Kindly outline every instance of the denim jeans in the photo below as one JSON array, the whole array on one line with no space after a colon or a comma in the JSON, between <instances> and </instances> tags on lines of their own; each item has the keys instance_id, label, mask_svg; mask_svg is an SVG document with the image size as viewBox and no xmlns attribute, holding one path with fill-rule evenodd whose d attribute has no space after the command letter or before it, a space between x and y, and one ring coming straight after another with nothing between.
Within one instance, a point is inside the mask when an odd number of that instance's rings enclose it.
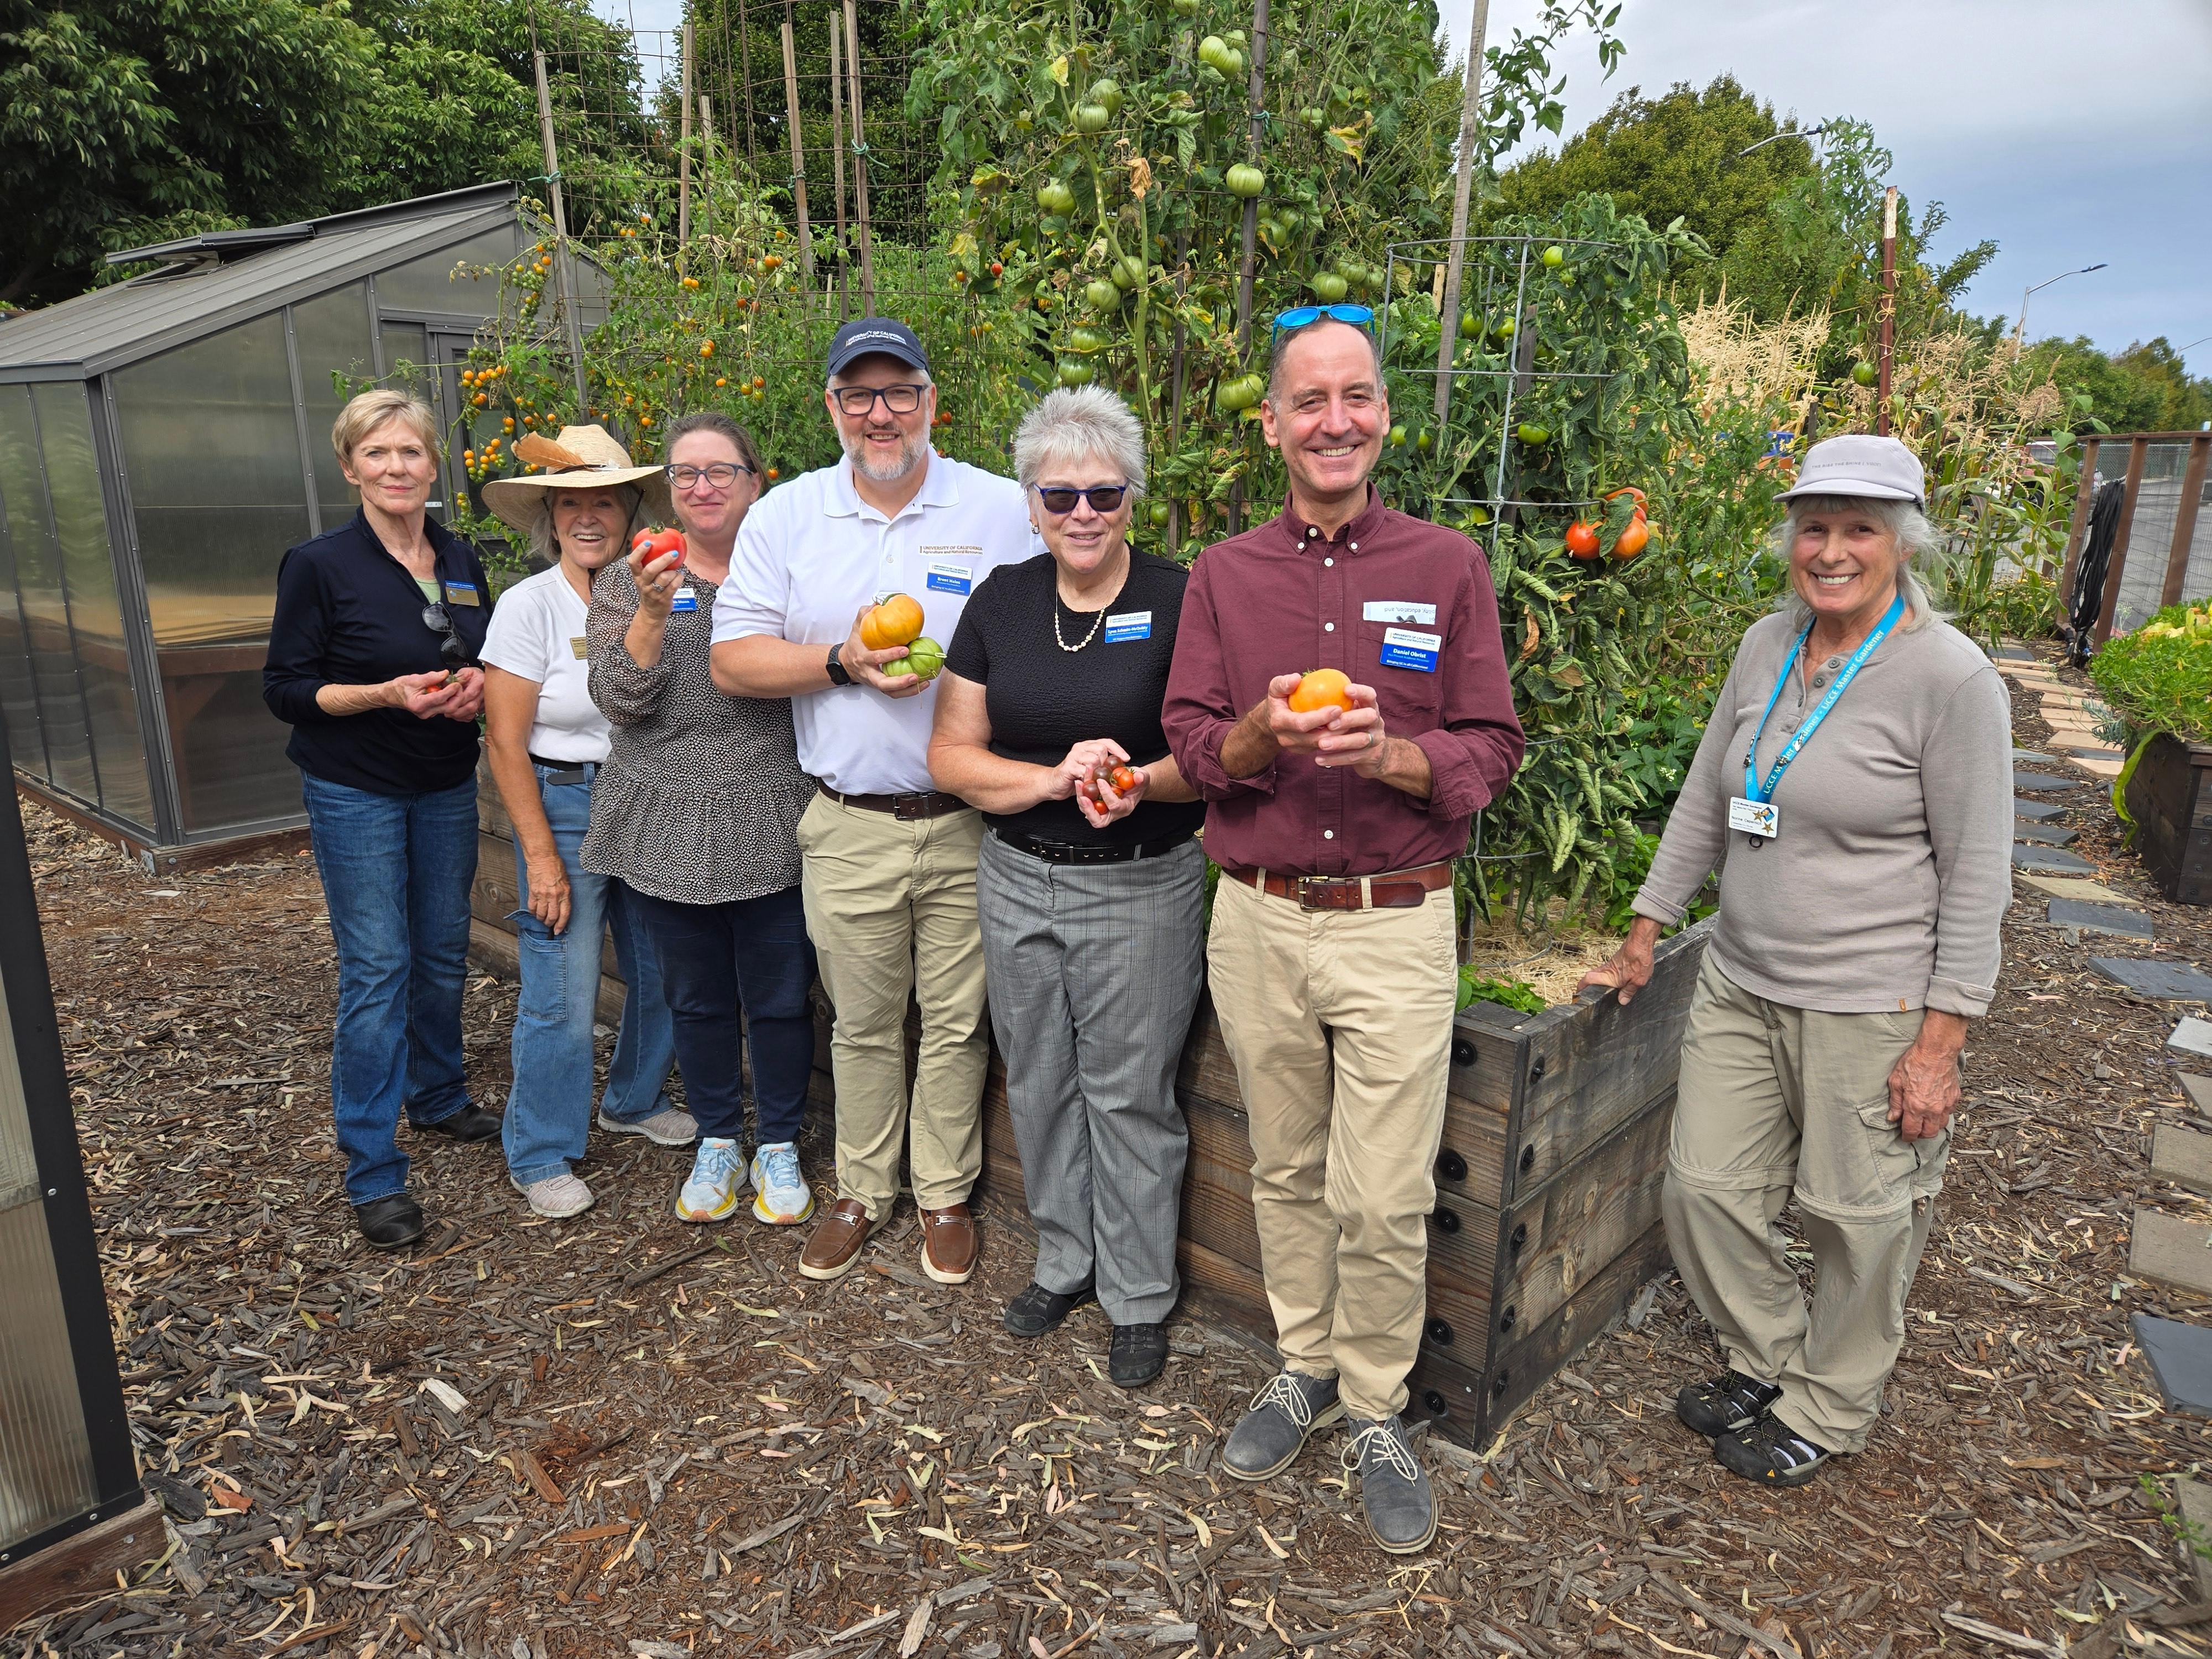
<instances>
[{"instance_id":1,"label":"denim jeans","mask_svg":"<svg viewBox=\"0 0 2212 1659\"><path fill-rule=\"evenodd\" d=\"M744 1139L744 1111L740 1064L743 1036L749 1034L759 1145L796 1140L802 1123L814 1053L813 1024L808 992L815 975L815 952L806 933L800 890L795 886L750 899L707 905L680 903L634 892L630 896L656 945L688 1103L704 1138Z\"/></svg>"},{"instance_id":2,"label":"denim jeans","mask_svg":"<svg viewBox=\"0 0 2212 1659\"><path fill-rule=\"evenodd\" d=\"M618 878L583 870L576 856L590 823L591 782L552 782L553 769L538 767L539 795L569 883L572 913L557 937L528 909L527 863L519 842L515 849L520 908L510 916L518 933L520 995L511 1047L514 1081L502 1127L509 1175L522 1186L562 1174L584 1154L592 1110L595 1018L605 933L611 927L619 970L627 990L601 1110L611 1120L635 1121L669 1107L663 1091L674 1057L673 1035L655 951L636 915L633 896Z\"/></svg>"},{"instance_id":3,"label":"denim jeans","mask_svg":"<svg viewBox=\"0 0 2212 1659\"><path fill-rule=\"evenodd\" d=\"M395 1142L400 1113L418 1127L443 1121L471 1104L464 1074L461 1013L477 843L475 781L436 792L394 796L374 793L303 775L303 795L338 959L340 978L331 1079L337 1142L349 1161L345 1182L349 1201L358 1206L406 1190L409 1163Z\"/></svg>"}]
</instances>

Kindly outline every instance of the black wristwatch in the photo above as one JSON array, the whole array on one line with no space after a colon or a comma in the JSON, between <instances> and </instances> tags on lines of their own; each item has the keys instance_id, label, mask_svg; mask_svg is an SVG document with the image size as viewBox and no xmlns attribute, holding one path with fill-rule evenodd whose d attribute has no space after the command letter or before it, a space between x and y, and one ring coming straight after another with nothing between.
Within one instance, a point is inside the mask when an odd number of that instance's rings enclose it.
<instances>
[{"instance_id":1,"label":"black wristwatch","mask_svg":"<svg viewBox=\"0 0 2212 1659\"><path fill-rule=\"evenodd\" d=\"M827 661L827 673L833 686L851 686L855 682L840 660L842 641L830 651Z\"/></svg>"}]
</instances>

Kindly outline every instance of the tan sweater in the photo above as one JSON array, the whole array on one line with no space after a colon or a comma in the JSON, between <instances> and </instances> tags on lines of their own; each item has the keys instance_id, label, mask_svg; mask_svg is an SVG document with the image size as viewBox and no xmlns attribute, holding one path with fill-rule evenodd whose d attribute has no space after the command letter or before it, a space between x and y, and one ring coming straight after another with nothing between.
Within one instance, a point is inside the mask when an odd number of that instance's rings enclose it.
<instances>
[{"instance_id":1,"label":"tan sweater","mask_svg":"<svg viewBox=\"0 0 2212 1659\"><path fill-rule=\"evenodd\" d=\"M2000 921L2010 898L2012 809L2010 702L1995 667L1966 636L1944 623L1891 635L1873 654L1774 788L1780 834L1759 847L1727 827L1729 800L1744 793L1744 755L1795 635L1788 618L1773 614L1747 630L1705 732L1686 782L1633 908L1668 925L1677 922L1715 865L1723 865L1722 904L1710 950L1728 977L1747 990L1785 1006L1838 1013L1930 1007L1974 1018L1986 1012L2000 966ZM1778 700L1758 750L1759 778L1849 658L1840 655L1803 664Z\"/></svg>"}]
</instances>

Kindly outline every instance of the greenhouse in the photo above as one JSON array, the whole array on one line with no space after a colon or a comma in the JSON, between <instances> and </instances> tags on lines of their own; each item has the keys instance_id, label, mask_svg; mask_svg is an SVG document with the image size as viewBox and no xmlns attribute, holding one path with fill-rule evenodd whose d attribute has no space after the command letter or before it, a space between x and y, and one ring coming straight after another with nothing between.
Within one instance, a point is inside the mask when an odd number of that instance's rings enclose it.
<instances>
[{"instance_id":1,"label":"greenhouse","mask_svg":"<svg viewBox=\"0 0 2212 1659\"><path fill-rule=\"evenodd\" d=\"M501 183L275 228L212 233L114 256L155 270L0 325L0 706L16 777L34 793L164 862L183 861L242 838L302 823L296 773L283 756L288 732L263 707L259 685L278 562L286 549L349 518L356 501L331 455L327 433L344 398L338 382L404 381L426 392L450 433L463 417L458 366L497 302L497 281L455 268L507 266L538 226L523 215L514 185ZM442 517L461 477L457 443L431 512Z\"/></svg>"}]
</instances>

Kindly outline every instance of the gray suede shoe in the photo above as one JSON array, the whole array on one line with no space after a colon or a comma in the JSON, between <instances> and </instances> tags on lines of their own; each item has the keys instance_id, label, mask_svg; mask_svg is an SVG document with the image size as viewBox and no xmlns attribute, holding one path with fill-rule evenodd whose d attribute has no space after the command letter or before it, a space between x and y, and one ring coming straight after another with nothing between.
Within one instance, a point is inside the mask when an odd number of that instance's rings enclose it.
<instances>
[{"instance_id":1,"label":"gray suede shoe","mask_svg":"<svg viewBox=\"0 0 2212 1659\"><path fill-rule=\"evenodd\" d=\"M1249 1410L1231 1433L1223 1453L1222 1467L1231 1476L1249 1481L1264 1481L1284 1471L1295 1461L1312 1431L1339 1420L1344 1416L1335 1377L1319 1379L1285 1370L1255 1393Z\"/></svg>"},{"instance_id":2,"label":"gray suede shoe","mask_svg":"<svg viewBox=\"0 0 2212 1659\"><path fill-rule=\"evenodd\" d=\"M1428 1547L1437 1529L1435 1505L1429 1479L1414 1455L1402 1420L1395 1415L1388 1419L1356 1422L1354 1434L1342 1453L1342 1468L1358 1477L1367 1528L1371 1539L1386 1553L1414 1553Z\"/></svg>"}]
</instances>

